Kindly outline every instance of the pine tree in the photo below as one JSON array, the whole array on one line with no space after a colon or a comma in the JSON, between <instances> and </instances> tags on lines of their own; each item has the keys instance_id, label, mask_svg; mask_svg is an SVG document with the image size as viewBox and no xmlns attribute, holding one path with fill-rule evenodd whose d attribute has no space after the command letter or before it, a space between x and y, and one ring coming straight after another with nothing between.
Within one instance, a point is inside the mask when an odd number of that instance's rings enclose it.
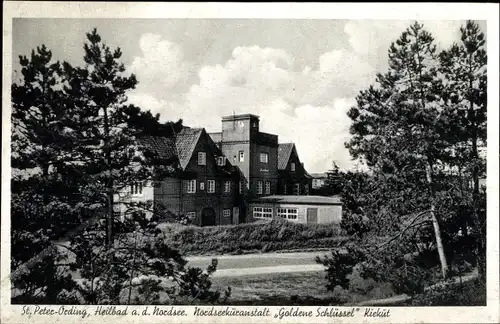
<instances>
[{"instance_id":1,"label":"pine tree","mask_svg":"<svg viewBox=\"0 0 500 324\"><path fill-rule=\"evenodd\" d=\"M473 217L478 243L478 266L480 275L485 277L485 242L486 232L485 215L481 215L481 207L480 197L479 178L485 174L485 159L479 155L478 146L486 146L487 88L487 56L485 48L485 37L476 23L468 20L460 29L461 33L461 41L452 45L449 49L440 53L440 70L446 82L443 91L446 109L454 116L455 127L451 132L458 138L455 148L457 166L471 175L473 187L472 193Z\"/></svg>"},{"instance_id":2,"label":"pine tree","mask_svg":"<svg viewBox=\"0 0 500 324\"><path fill-rule=\"evenodd\" d=\"M392 183L393 190L399 187L395 192L401 192L413 187L413 193L422 196L434 228L434 237L441 265L443 278L448 276L448 265L443 245L439 218L436 212L436 182L435 177L442 167L443 161L447 158L449 143L443 136L445 121L441 112L440 101L441 83L438 77L436 47L430 34L417 21L401 34L401 38L391 44L389 51L389 72L377 76L377 87L371 87L365 91L361 91L357 98L357 105L350 110L348 114L353 121L351 133L355 136L346 144L354 158L363 158L370 167L384 177L387 183Z\"/></svg>"},{"instance_id":3,"label":"pine tree","mask_svg":"<svg viewBox=\"0 0 500 324\"><path fill-rule=\"evenodd\" d=\"M120 60L122 54L119 48L113 51L102 41L95 28L93 32L87 33L87 41L84 45L85 54L84 59L85 67L74 72L73 88L79 99L79 115L84 132L80 133L76 149L86 168L84 172L89 190L100 194L92 197L95 204L105 210L106 220L106 245L110 248L113 243L114 209L114 195L126 186L136 181L141 181L147 178L149 169L143 162L137 152L136 136L142 131L139 126L133 127L129 123L129 111L139 111L126 103L126 92L135 88L137 81L134 75L126 76L124 64Z\"/></svg>"},{"instance_id":4,"label":"pine tree","mask_svg":"<svg viewBox=\"0 0 500 324\"><path fill-rule=\"evenodd\" d=\"M12 204L11 213L13 237L21 239L13 241L13 260L26 261L31 255L26 254L17 248L30 250L30 245L26 244L31 238L38 243L37 247L43 248L44 244L40 241L54 235L58 228L64 228L66 223L75 219L72 199L75 191L71 183L62 179L62 166L68 158L72 143L72 129L64 124L68 114L66 103L67 94L62 85L64 78L62 66L59 62L53 62L51 52L43 45L32 51L30 58L20 56L22 78L19 83L12 83L12 153L11 157L12 177Z\"/></svg>"}]
</instances>

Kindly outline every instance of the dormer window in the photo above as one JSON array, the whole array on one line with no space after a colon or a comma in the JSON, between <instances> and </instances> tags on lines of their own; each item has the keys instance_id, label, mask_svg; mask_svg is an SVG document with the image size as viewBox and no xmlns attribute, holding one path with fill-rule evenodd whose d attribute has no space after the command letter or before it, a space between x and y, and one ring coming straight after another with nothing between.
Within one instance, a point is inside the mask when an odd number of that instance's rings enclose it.
<instances>
[{"instance_id":1,"label":"dormer window","mask_svg":"<svg viewBox=\"0 0 500 324\"><path fill-rule=\"evenodd\" d=\"M225 166L226 160L227 159L223 156L219 156L218 158L217 156L217 165L220 166Z\"/></svg>"},{"instance_id":2,"label":"dormer window","mask_svg":"<svg viewBox=\"0 0 500 324\"><path fill-rule=\"evenodd\" d=\"M291 171L295 171L295 163L292 162L290 166L291 170Z\"/></svg>"},{"instance_id":3,"label":"dormer window","mask_svg":"<svg viewBox=\"0 0 500 324\"><path fill-rule=\"evenodd\" d=\"M198 152L198 165L206 165L206 153L204 152Z\"/></svg>"}]
</instances>

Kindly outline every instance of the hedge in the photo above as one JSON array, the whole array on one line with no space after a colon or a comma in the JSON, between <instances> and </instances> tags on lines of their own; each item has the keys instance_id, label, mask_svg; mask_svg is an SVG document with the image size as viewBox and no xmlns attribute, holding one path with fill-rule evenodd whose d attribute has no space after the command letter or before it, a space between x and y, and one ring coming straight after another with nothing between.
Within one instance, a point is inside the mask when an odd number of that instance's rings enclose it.
<instances>
[{"instance_id":1,"label":"hedge","mask_svg":"<svg viewBox=\"0 0 500 324\"><path fill-rule=\"evenodd\" d=\"M331 224L299 224L277 219L272 221L235 225L207 227L188 226L171 223L163 223L158 226L165 235L168 244L174 248L179 249L183 254L191 255L215 253L220 254L238 254L257 251L266 252L288 250L335 247L347 239L339 225Z\"/></svg>"}]
</instances>

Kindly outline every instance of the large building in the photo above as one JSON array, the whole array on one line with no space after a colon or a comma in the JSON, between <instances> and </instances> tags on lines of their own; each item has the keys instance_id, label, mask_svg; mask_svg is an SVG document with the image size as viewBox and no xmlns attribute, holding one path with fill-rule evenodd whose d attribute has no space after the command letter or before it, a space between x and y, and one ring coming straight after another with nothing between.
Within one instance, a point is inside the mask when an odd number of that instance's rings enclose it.
<instances>
[{"instance_id":1,"label":"large building","mask_svg":"<svg viewBox=\"0 0 500 324\"><path fill-rule=\"evenodd\" d=\"M278 180L278 137L277 135L260 132L259 127L259 116L248 114L243 115L234 115L222 117L222 132L216 133L210 133L210 135L233 165L238 167L246 179L242 185L242 192L249 198L276 193Z\"/></svg>"},{"instance_id":2,"label":"large building","mask_svg":"<svg viewBox=\"0 0 500 324\"><path fill-rule=\"evenodd\" d=\"M174 137L149 137L140 139L141 146L146 150L154 152L164 160L176 161L169 172L169 176L133 184L121 192L117 198L123 204L118 204L117 213L125 214L129 202L141 202L152 201L155 209L178 215L183 215L189 218L193 224L204 226L230 224L238 224L240 220L240 214L241 196L238 191L238 185L242 177L238 168L233 166L223 155L221 151L203 128L185 128Z\"/></svg>"},{"instance_id":3,"label":"large building","mask_svg":"<svg viewBox=\"0 0 500 324\"><path fill-rule=\"evenodd\" d=\"M116 213L124 214L127 204L131 202L152 201L155 209L160 208L174 214L187 216L194 224L202 226L237 224L254 220L264 197L306 196L292 203L301 205L297 212L303 211L306 222L323 222L336 219L338 204L337 200L327 208L323 197L321 208L318 204L317 197L309 196L312 185L312 179L300 159L294 142L279 144L277 135L261 132L259 128L259 116L247 114L222 117L222 131L208 134L203 128L192 128L186 127L178 134L172 137L156 137L144 138L140 140L142 147L155 152L164 159L177 161L168 176L131 185L120 193L117 199L123 203ZM278 208L275 213L280 217ZM287 204L286 198L282 203Z\"/></svg>"}]
</instances>

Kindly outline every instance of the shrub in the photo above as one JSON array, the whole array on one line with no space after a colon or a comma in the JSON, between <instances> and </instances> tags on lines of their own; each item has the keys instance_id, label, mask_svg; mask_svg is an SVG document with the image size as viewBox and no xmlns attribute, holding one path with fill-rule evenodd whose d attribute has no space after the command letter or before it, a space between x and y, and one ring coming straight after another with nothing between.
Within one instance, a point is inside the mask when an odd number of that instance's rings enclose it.
<instances>
[{"instance_id":1,"label":"shrub","mask_svg":"<svg viewBox=\"0 0 500 324\"><path fill-rule=\"evenodd\" d=\"M477 279L464 283L457 283L446 286L441 286L430 289L427 291L414 297L410 304L413 306L486 306L486 286Z\"/></svg>"},{"instance_id":2,"label":"shrub","mask_svg":"<svg viewBox=\"0 0 500 324\"><path fill-rule=\"evenodd\" d=\"M280 219L270 221L245 224L210 227L184 226L177 224L164 223L157 226L165 235L168 245L176 248L187 254L220 253L233 253L247 251L263 251L268 252L287 249L335 247L339 243L347 239L338 225L326 224L317 224L313 225L293 223Z\"/></svg>"}]
</instances>

